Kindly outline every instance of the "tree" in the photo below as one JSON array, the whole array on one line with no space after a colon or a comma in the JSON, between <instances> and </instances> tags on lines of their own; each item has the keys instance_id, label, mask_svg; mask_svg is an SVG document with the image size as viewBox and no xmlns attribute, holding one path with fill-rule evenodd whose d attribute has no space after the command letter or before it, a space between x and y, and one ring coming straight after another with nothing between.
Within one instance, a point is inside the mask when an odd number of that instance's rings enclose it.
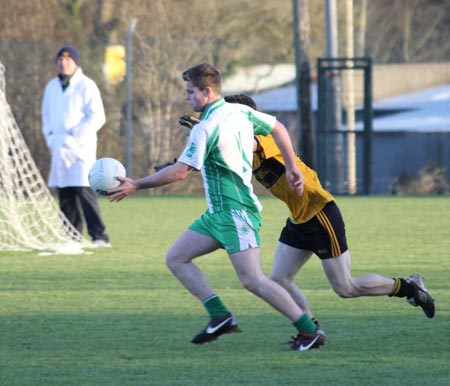
<instances>
[{"instance_id":1,"label":"tree","mask_svg":"<svg viewBox=\"0 0 450 386\"><path fill-rule=\"evenodd\" d=\"M134 150L136 176L151 172L154 164L171 160L180 152L186 138L185 133L178 124L178 117L188 107L183 101L183 87L180 74L187 67L205 59L214 63L225 76L232 73L237 66L258 64L295 63L292 0L230 0L226 1L176 0L23 0L14 2L0 0L0 59L6 68L7 97L19 125L42 174L46 177L49 165L49 153L41 134L40 106L44 85L55 73L53 58L58 48L65 43L75 44L81 52L83 70L97 82L101 90L107 114L107 122L99 134L99 155L123 159L125 152L123 126L125 91L124 83L108 84L102 75L106 47L112 44L124 44L128 25L134 16L138 21L133 43L133 89L135 141ZM367 3L364 55L372 56L375 63L418 61L449 61L450 42L447 38L450 21L450 3L445 0L378 0L369 2L355 2L355 12L360 12L362 4ZM318 57L325 55L324 0L309 0L310 20L310 61L312 74ZM342 21L344 9L343 2L339 2L338 12ZM408 18L403 17L405 6L409 9Z\"/></svg>"},{"instance_id":2,"label":"tree","mask_svg":"<svg viewBox=\"0 0 450 386\"><path fill-rule=\"evenodd\" d=\"M311 76L310 53L310 33L309 10L309 4L308 0L293 0L294 26L294 37L296 57L296 74L297 96L297 101L299 116L298 125L300 132L299 138L301 138L299 148L303 159L306 164L313 168L315 167L315 146L314 127L312 118L311 97Z\"/></svg>"}]
</instances>

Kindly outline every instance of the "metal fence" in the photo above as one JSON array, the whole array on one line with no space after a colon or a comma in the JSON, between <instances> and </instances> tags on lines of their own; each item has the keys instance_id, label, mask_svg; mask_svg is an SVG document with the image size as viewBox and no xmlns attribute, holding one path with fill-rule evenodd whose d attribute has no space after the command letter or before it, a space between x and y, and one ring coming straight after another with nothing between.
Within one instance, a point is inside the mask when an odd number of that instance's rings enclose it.
<instances>
[{"instance_id":1,"label":"metal fence","mask_svg":"<svg viewBox=\"0 0 450 386\"><path fill-rule=\"evenodd\" d=\"M372 67L371 58L318 58L318 113L317 117L318 167L318 173L324 186L331 192L335 194L371 194L372 188L372 140L373 136L372 123Z\"/></svg>"}]
</instances>

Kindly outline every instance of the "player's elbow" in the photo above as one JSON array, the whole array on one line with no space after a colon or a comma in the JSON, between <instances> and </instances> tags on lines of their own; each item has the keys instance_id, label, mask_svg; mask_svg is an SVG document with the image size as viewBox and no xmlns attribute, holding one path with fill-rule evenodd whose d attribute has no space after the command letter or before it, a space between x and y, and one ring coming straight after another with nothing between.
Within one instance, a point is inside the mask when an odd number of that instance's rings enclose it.
<instances>
[{"instance_id":1,"label":"player's elbow","mask_svg":"<svg viewBox=\"0 0 450 386\"><path fill-rule=\"evenodd\" d=\"M193 169L192 167L186 164L179 162L178 162L171 166L171 174L174 181L177 181L185 179Z\"/></svg>"},{"instance_id":2,"label":"player's elbow","mask_svg":"<svg viewBox=\"0 0 450 386\"><path fill-rule=\"evenodd\" d=\"M179 181L184 179L188 176L189 172L190 171L181 171L179 170L172 174L172 177L174 181Z\"/></svg>"}]
</instances>

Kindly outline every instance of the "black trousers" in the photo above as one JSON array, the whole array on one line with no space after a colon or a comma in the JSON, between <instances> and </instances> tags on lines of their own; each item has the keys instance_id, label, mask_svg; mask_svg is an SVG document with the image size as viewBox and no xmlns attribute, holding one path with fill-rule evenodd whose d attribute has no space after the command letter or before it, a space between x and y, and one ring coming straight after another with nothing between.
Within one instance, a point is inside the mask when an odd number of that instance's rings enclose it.
<instances>
[{"instance_id":1,"label":"black trousers","mask_svg":"<svg viewBox=\"0 0 450 386\"><path fill-rule=\"evenodd\" d=\"M106 228L101 217L96 193L89 187L66 187L64 188L58 188L59 202L61 210L74 227L82 234L83 228L83 223L82 212L86 222L88 233L94 241L100 239L108 242L109 238L105 231Z\"/></svg>"}]
</instances>

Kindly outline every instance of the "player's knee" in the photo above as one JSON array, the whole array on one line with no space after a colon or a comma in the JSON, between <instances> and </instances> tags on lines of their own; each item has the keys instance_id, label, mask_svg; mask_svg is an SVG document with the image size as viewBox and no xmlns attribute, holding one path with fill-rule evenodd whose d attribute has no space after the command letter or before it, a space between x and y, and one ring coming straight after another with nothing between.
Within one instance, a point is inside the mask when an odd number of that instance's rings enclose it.
<instances>
[{"instance_id":1,"label":"player's knee","mask_svg":"<svg viewBox=\"0 0 450 386\"><path fill-rule=\"evenodd\" d=\"M173 263L173 261L169 255L166 255L165 262L166 262L166 266L172 271Z\"/></svg>"},{"instance_id":2,"label":"player's knee","mask_svg":"<svg viewBox=\"0 0 450 386\"><path fill-rule=\"evenodd\" d=\"M273 272L271 272L269 276L270 279L280 284L280 281L283 279L280 276Z\"/></svg>"},{"instance_id":3,"label":"player's knee","mask_svg":"<svg viewBox=\"0 0 450 386\"><path fill-rule=\"evenodd\" d=\"M351 298L355 297L355 294L353 290L352 292L352 289L348 287L334 287L333 289L338 296L342 298Z\"/></svg>"},{"instance_id":4,"label":"player's knee","mask_svg":"<svg viewBox=\"0 0 450 386\"><path fill-rule=\"evenodd\" d=\"M242 284L245 289L253 293L257 290L257 286L255 282L252 280L248 278L242 278L241 281Z\"/></svg>"},{"instance_id":5,"label":"player's knee","mask_svg":"<svg viewBox=\"0 0 450 386\"><path fill-rule=\"evenodd\" d=\"M166 264L166 265L171 272L174 272L180 264L180 260L178 256L170 251L166 254L165 260Z\"/></svg>"},{"instance_id":6,"label":"player's knee","mask_svg":"<svg viewBox=\"0 0 450 386\"><path fill-rule=\"evenodd\" d=\"M337 295L342 298L351 298L353 297L349 292L343 291L336 291Z\"/></svg>"},{"instance_id":7,"label":"player's knee","mask_svg":"<svg viewBox=\"0 0 450 386\"><path fill-rule=\"evenodd\" d=\"M285 288L288 287L291 281L291 279L285 276L281 276L273 273L271 273L269 277L270 279L280 285Z\"/></svg>"},{"instance_id":8,"label":"player's knee","mask_svg":"<svg viewBox=\"0 0 450 386\"><path fill-rule=\"evenodd\" d=\"M358 296L358 288L356 288L356 285L352 278L348 278L338 277L340 278L335 278L331 280L329 280L333 290L339 297L344 298L352 298Z\"/></svg>"},{"instance_id":9,"label":"player's knee","mask_svg":"<svg viewBox=\"0 0 450 386\"><path fill-rule=\"evenodd\" d=\"M254 276L250 276L246 275L247 276L242 276L241 275L240 280L242 284L245 289L252 293L257 294L259 293L260 285L260 281L258 277Z\"/></svg>"}]
</instances>

